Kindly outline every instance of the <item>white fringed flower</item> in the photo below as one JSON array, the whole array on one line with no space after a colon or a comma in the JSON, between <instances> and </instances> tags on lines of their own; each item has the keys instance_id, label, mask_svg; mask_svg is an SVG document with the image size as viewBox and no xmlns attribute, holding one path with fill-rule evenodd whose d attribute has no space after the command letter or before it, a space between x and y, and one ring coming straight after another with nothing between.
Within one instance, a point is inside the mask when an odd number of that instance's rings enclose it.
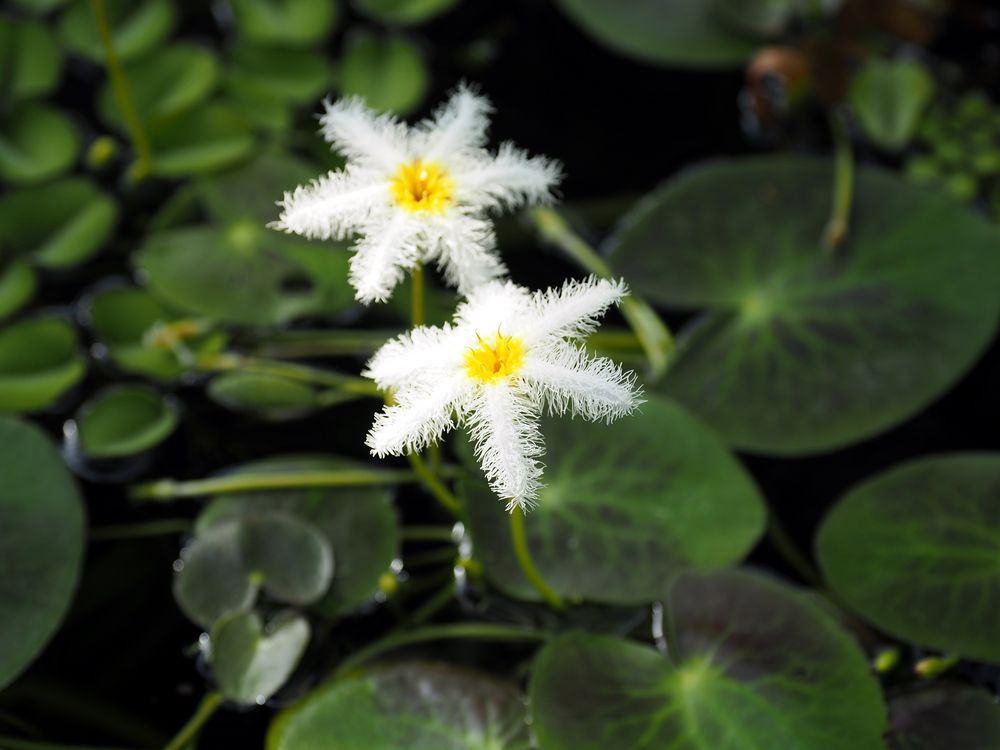
<instances>
[{"instance_id":1,"label":"white fringed flower","mask_svg":"<svg viewBox=\"0 0 1000 750\"><path fill-rule=\"evenodd\" d=\"M386 343L372 358L364 374L393 394L394 403L377 415L366 442L374 456L399 455L427 447L456 425L469 428L477 456L494 491L508 502L507 509L532 507L537 497L543 466L537 461L544 451L538 423L542 410L609 422L631 412L641 401L641 391L636 387L635 377L607 358L591 357L577 342L595 329L599 317L626 294L624 283L590 279L543 292L531 292L512 283L496 281L481 286L458 307L453 324L442 327L419 327Z\"/></svg>"},{"instance_id":2,"label":"white fringed flower","mask_svg":"<svg viewBox=\"0 0 1000 750\"><path fill-rule=\"evenodd\" d=\"M547 201L561 173L557 162L529 155L504 142L495 156L484 150L490 103L464 85L430 119L409 128L389 115L377 115L355 97L324 103L326 111L320 118L323 136L347 158L346 166L283 195L281 215L271 228L319 239L345 239L356 234L360 236L351 262L350 279L361 302L385 301L406 272L419 262L436 261L448 282L466 294L482 283L503 276L506 270L495 250L495 238L487 211Z\"/></svg>"}]
</instances>

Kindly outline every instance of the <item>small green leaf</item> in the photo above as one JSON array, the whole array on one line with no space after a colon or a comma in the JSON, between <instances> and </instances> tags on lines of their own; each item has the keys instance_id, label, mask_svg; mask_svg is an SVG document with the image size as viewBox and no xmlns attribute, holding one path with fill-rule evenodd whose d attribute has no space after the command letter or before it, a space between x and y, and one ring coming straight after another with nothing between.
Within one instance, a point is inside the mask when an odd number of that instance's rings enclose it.
<instances>
[{"instance_id":1,"label":"small green leaf","mask_svg":"<svg viewBox=\"0 0 1000 750\"><path fill-rule=\"evenodd\" d=\"M819 560L832 588L851 607L881 629L901 639L975 659L1000 662L1000 641L996 638L1000 623L1000 454L955 454L920 459L891 469L854 488L836 505L822 525L816 543Z\"/></svg>"},{"instance_id":2,"label":"small green leaf","mask_svg":"<svg viewBox=\"0 0 1000 750\"><path fill-rule=\"evenodd\" d=\"M236 522L218 526L200 535L181 552L181 566L173 580L173 593L179 607L190 620L203 627L210 628L223 617L250 610L257 598L258 582L252 578L245 565L239 540L240 527Z\"/></svg>"},{"instance_id":3,"label":"small green leaf","mask_svg":"<svg viewBox=\"0 0 1000 750\"><path fill-rule=\"evenodd\" d=\"M973 363L994 336L1000 305L994 280L1000 277L1000 232L980 216L944 196L914 186L896 174L873 168L860 169L855 182L853 218L848 239L834 254L824 249L821 239L830 213L832 165L827 161L793 157L767 157L716 162L676 177L643 201L624 220L606 248L612 268L650 301L677 308L706 308L706 312L681 331L676 359L658 388L691 408L742 450L790 456L829 450L872 436L912 416L951 387Z\"/></svg>"},{"instance_id":4,"label":"small green leaf","mask_svg":"<svg viewBox=\"0 0 1000 750\"><path fill-rule=\"evenodd\" d=\"M84 514L82 499L57 450L38 428L11 418L0 417L0 536L0 637L0 689L12 682L38 655L58 628L68 609L76 587L83 558Z\"/></svg>"},{"instance_id":5,"label":"small green leaf","mask_svg":"<svg viewBox=\"0 0 1000 750\"><path fill-rule=\"evenodd\" d=\"M339 14L339 4L330 0L232 0L232 6L239 32L250 40L271 44L281 44L291 46L309 46L325 38L330 34Z\"/></svg>"},{"instance_id":6,"label":"small green leaf","mask_svg":"<svg viewBox=\"0 0 1000 750\"><path fill-rule=\"evenodd\" d=\"M100 459L122 457L147 451L164 441L178 426L177 406L165 399L154 389L138 385L121 385L105 389L82 406L77 413L76 420L83 451L89 458Z\"/></svg>"},{"instance_id":7,"label":"small green leaf","mask_svg":"<svg viewBox=\"0 0 1000 750\"><path fill-rule=\"evenodd\" d=\"M76 160L80 147L79 136L67 118L57 110L42 104L26 103L17 106L0 121L0 178L15 183L25 183L38 182L50 178L68 170Z\"/></svg>"},{"instance_id":8,"label":"small green leaf","mask_svg":"<svg viewBox=\"0 0 1000 750\"><path fill-rule=\"evenodd\" d=\"M105 0L116 53L121 61L126 62L143 55L162 45L170 35L176 23L174 4L168 0ZM105 52L98 29L91 0L75 0L71 6L61 14L58 24L58 33L64 45L72 51L82 55L94 62L104 64Z\"/></svg>"},{"instance_id":9,"label":"small green leaf","mask_svg":"<svg viewBox=\"0 0 1000 750\"><path fill-rule=\"evenodd\" d=\"M550 642L536 658L530 685L533 725L541 750L637 750L641 748L671 748L675 750L755 750L774 747L801 750L884 750L885 711L879 685L869 674L865 658L848 635L807 597L762 575L736 571L683 575L673 586L665 608L672 628L670 654L614 637L579 633L563 635Z\"/></svg>"},{"instance_id":10,"label":"small green leaf","mask_svg":"<svg viewBox=\"0 0 1000 750\"><path fill-rule=\"evenodd\" d=\"M376 20L391 24L407 25L423 23L456 7L461 0L353 0L353 4L359 11Z\"/></svg>"},{"instance_id":11,"label":"small green leaf","mask_svg":"<svg viewBox=\"0 0 1000 750\"><path fill-rule=\"evenodd\" d=\"M257 414L266 418L279 420L304 416L322 407L323 403L318 392L306 383L275 375L241 372L229 372L214 378L207 389L207 393L214 401L227 408L236 411Z\"/></svg>"},{"instance_id":12,"label":"small green leaf","mask_svg":"<svg viewBox=\"0 0 1000 750\"><path fill-rule=\"evenodd\" d=\"M253 44L241 43L232 50L225 78L225 87L228 94L244 101L278 102L282 105L312 102L324 94L330 86L331 68L326 59L312 51L282 48Z\"/></svg>"},{"instance_id":13,"label":"small green leaf","mask_svg":"<svg viewBox=\"0 0 1000 750\"><path fill-rule=\"evenodd\" d=\"M876 145L887 150L899 150L906 146L915 136L921 116L933 97L934 89L934 80L924 66L917 61L907 60L884 60L871 57L853 79L848 92L848 101L868 138Z\"/></svg>"},{"instance_id":14,"label":"small green leaf","mask_svg":"<svg viewBox=\"0 0 1000 750\"><path fill-rule=\"evenodd\" d=\"M401 36L389 35L380 37L363 30L355 30L346 40L340 70L340 87L343 94L361 96L369 106L376 110L393 112L404 115L418 107L425 97L429 84L429 73L421 51L414 43Z\"/></svg>"},{"instance_id":15,"label":"small green leaf","mask_svg":"<svg viewBox=\"0 0 1000 750\"><path fill-rule=\"evenodd\" d=\"M633 604L658 599L669 576L688 568L715 568L736 562L748 553L763 532L765 512L761 496L747 474L714 433L672 402L651 396L640 412L610 425L581 423L570 419L547 419L542 423L547 449L545 479L537 506L526 518L527 543L543 577L560 595L613 604ZM522 573L514 554L504 503L479 482L468 492L467 513L477 556L491 580L504 591L519 598L538 599L538 593Z\"/></svg>"},{"instance_id":16,"label":"small green leaf","mask_svg":"<svg viewBox=\"0 0 1000 750\"><path fill-rule=\"evenodd\" d=\"M222 621L212 631L212 667L221 692L229 699L247 705L262 704L281 688L293 672L306 648L310 637L310 627L305 618L284 613L273 619L265 632L259 616L254 613L244 613Z\"/></svg>"},{"instance_id":17,"label":"small green leaf","mask_svg":"<svg viewBox=\"0 0 1000 750\"><path fill-rule=\"evenodd\" d=\"M361 677L335 681L322 686L301 702L282 713L272 725L267 740L267 750L461 750L529 750L532 746L525 718L524 700L516 688L483 675L446 665L406 662L374 669Z\"/></svg>"},{"instance_id":18,"label":"small green leaf","mask_svg":"<svg viewBox=\"0 0 1000 750\"><path fill-rule=\"evenodd\" d=\"M36 273L26 261L19 260L5 264L0 273L0 320L9 316L27 304L35 294L38 282Z\"/></svg>"},{"instance_id":19,"label":"small green leaf","mask_svg":"<svg viewBox=\"0 0 1000 750\"><path fill-rule=\"evenodd\" d=\"M214 55L206 49L195 45L180 43L129 63L124 70L138 114L146 124L165 119L189 110L207 99L215 87L218 77L218 64ZM103 121L112 126L122 127L123 119L110 81L106 81L98 94L98 110Z\"/></svg>"},{"instance_id":20,"label":"small green leaf","mask_svg":"<svg viewBox=\"0 0 1000 750\"><path fill-rule=\"evenodd\" d=\"M43 315L14 323L0 330L0 411L30 412L49 406L84 376L87 368L79 353L76 330L67 320L55 316Z\"/></svg>"},{"instance_id":21,"label":"small green leaf","mask_svg":"<svg viewBox=\"0 0 1000 750\"><path fill-rule=\"evenodd\" d=\"M734 33L713 18L709 0L564 0L557 0L563 12L596 40L615 51L642 61L661 65L701 68L718 68L737 67L746 62L757 48L758 41Z\"/></svg>"},{"instance_id":22,"label":"small green leaf","mask_svg":"<svg viewBox=\"0 0 1000 750\"><path fill-rule=\"evenodd\" d=\"M253 135L243 119L221 105L211 104L148 125L153 154L153 172L161 177L177 178L214 172L232 166L250 155L254 145Z\"/></svg>"},{"instance_id":23,"label":"small green leaf","mask_svg":"<svg viewBox=\"0 0 1000 750\"><path fill-rule=\"evenodd\" d=\"M61 59L54 40L49 30L43 23L34 21L20 21L0 16L0 100L14 101L42 96L52 91L58 83L61 73Z\"/></svg>"},{"instance_id":24,"label":"small green leaf","mask_svg":"<svg viewBox=\"0 0 1000 750\"><path fill-rule=\"evenodd\" d=\"M784 32L797 12L803 4L798 0L706 0L711 17L738 34L751 36L766 40L779 35Z\"/></svg>"},{"instance_id":25,"label":"small green leaf","mask_svg":"<svg viewBox=\"0 0 1000 750\"><path fill-rule=\"evenodd\" d=\"M993 750L1000 746L1000 707L992 696L984 690L964 685L939 684L910 693L898 695L890 699L889 708L890 722L889 745L892 750Z\"/></svg>"},{"instance_id":26,"label":"small green leaf","mask_svg":"<svg viewBox=\"0 0 1000 750\"><path fill-rule=\"evenodd\" d=\"M37 187L27 188L9 193L0 199L0 226L9 227L9 232L0 242L22 257L30 256L34 265L49 269L64 269L83 263L99 251L110 236L118 217L118 210L114 200L102 192L89 180L74 177Z\"/></svg>"}]
</instances>

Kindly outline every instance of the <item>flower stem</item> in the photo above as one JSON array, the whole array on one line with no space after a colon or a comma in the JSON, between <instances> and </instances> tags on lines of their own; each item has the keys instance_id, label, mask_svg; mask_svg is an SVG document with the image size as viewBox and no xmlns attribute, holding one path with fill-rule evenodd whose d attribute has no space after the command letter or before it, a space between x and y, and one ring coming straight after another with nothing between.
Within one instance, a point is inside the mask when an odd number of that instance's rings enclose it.
<instances>
[{"instance_id":1,"label":"flower stem","mask_svg":"<svg viewBox=\"0 0 1000 750\"><path fill-rule=\"evenodd\" d=\"M420 479L424 486L439 502L449 513L456 517L461 516L462 505L456 496L448 490L435 472L431 471L423 460L421 456L415 453L411 453L407 456L415 475Z\"/></svg>"},{"instance_id":2,"label":"flower stem","mask_svg":"<svg viewBox=\"0 0 1000 750\"><path fill-rule=\"evenodd\" d=\"M620 310L641 344L654 376L660 376L666 371L674 345L673 337L669 329L652 307L633 293L622 301ZM530 214L536 228L543 239L560 248L572 259L589 272L606 279L613 279L615 274L598 252L574 232L566 220L552 208L540 207L532 210Z\"/></svg>"},{"instance_id":3,"label":"flower stem","mask_svg":"<svg viewBox=\"0 0 1000 750\"><path fill-rule=\"evenodd\" d=\"M91 0L97 26L105 51L106 65L115 95L136 154L137 160L133 175L136 180L144 179L151 172L152 162L152 151L149 138L146 132L131 94L126 78L115 49L104 0Z\"/></svg>"},{"instance_id":4,"label":"flower stem","mask_svg":"<svg viewBox=\"0 0 1000 750\"><path fill-rule=\"evenodd\" d=\"M827 251L831 253L844 242L848 234L853 195L854 173L854 159L850 137L842 114L836 111L832 111L829 118L834 150L834 174L833 197L830 218L825 230L824 239Z\"/></svg>"},{"instance_id":5,"label":"flower stem","mask_svg":"<svg viewBox=\"0 0 1000 750\"><path fill-rule=\"evenodd\" d=\"M351 394L382 398L382 394L374 383L366 378L346 374L283 361L262 359L234 354L222 354L198 361L198 368L202 370L215 371L229 371L236 370L280 377L321 386L336 388Z\"/></svg>"},{"instance_id":6,"label":"flower stem","mask_svg":"<svg viewBox=\"0 0 1000 750\"><path fill-rule=\"evenodd\" d=\"M561 597L550 587L538 570L531 556L526 537L524 521L525 515L520 506L515 506L510 513L510 522L514 548L517 559L524 574L552 608L560 610L565 608L565 604Z\"/></svg>"},{"instance_id":7,"label":"flower stem","mask_svg":"<svg viewBox=\"0 0 1000 750\"><path fill-rule=\"evenodd\" d=\"M389 469L377 470L360 468L323 471L255 473L216 477L181 482L171 478L162 479L132 487L130 497L134 500L166 501L175 499L267 489L294 489L312 487L338 487L383 486L412 482L418 479L415 472Z\"/></svg>"},{"instance_id":8,"label":"flower stem","mask_svg":"<svg viewBox=\"0 0 1000 750\"><path fill-rule=\"evenodd\" d=\"M404 541L415 541L419 542L430 541L454 542L453 529L449 526L423 526L416 525L412 526L404 526L401 531L401 536Z\"/></svg>"},{"instance_id":9,"label":"flower stem","mask_svg":"<svg viewBox=\"0 0 1000 750\"><path fill-rule=\"evenodd\" d=\"M262 357L281 358L364 355L371 354L388 340L398 335L399 331L367 330L291 330L269 333L254 341L255 352Z\"/></svg>"},{"instance_id":10,"label":"flower stem","mask_svg":"<svg viewBox=\"0 0 1000 750\"><path fill-rule=\"evenodd\" d=\"M457 623L431 626L403 633L389 635L357 651L342 662L331 676L331 682L343 678L359 666L384 653L411 644L435 640L468 639L499 641L540 641L548 638L548 634L540 631L489 623Z\"/></svg>"},{"instance_id":11,"label":"flower stem","mask_svg":"<svg viewBox=\"0 0 1000 750\"><path fill-rule=\"evenodd\" d=\"M155 536L179 534L185 533L191 530L193 522L189 519L178 518L176 519L165 519L136 523L94 527L89 530L89 539L93 542L101 542L134 539Z\"/></svg>"},{"instance_id":12,"label":"flower stem","mask_svg":"<svg viewBox=\"0 0 1000 750\"><path fill-rule=\"evenodd\" d=\"M414 327L424 325L425 321L425 286L423 265L419 263L413 268L411 276L411 322Z\"/></svg>"},{"instance_id":13,"label":"flower stem","mask_svg":"<svg viewBox=\"0 0 1000 750\"><path fill-rule=\"evenodd\" d=\"M223 703L223 696L217 692L211 692L206 694L195 713L170 742L165 746L163 750L184 750L195 737Z\"/></svg>"}]
</instances>

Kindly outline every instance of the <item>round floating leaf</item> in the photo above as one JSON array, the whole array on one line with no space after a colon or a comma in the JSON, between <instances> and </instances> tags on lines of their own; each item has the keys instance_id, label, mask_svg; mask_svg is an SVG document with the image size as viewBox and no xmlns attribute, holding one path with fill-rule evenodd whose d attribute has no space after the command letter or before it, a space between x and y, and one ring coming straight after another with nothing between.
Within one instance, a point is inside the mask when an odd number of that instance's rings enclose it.
<instances>
[{"instance_id":1,"label":"round floating leaf","mask_svg":"<svg viewBox=\"0 0 1000 750\"><path fill-rule=\"evenodd\" d=\"M558 0L558 4L568 16L599 42L622 54L650 63L704 68L737 67L747 61L756 49L758 42L735 33L717 21L710 10L710 0L590 0Z\"/></svg>"},{"instance_id":2,"label":"round floating leaf","mask_svg":"<svg viewBox=\"0 0 1000 750\"><path fill-rule=\"evenodd\" d=\"M755 750L768 747L802 750L884 750L885 711L878 683L869 675L866 660L849 636L827 615L804 596L764 576L737 571L684 575L672 586L668 609L673 626L672 659L652 648L613 637L579 633L560 636L545 647L536 659L530 686L533 724L541 750L638 750L642 748L672 748L676 750Z\"/></svg>"},{"instance_id":3,"label":"round floating leaf","mask_svg":"<svg viewBox=\"0 0 1000 750\"><path fill-rule=\"evenodd\" d=\"M139 116L147 123L179 114L204 101L214 89L218 78L218 66L215 56L204 48L189 44L174 44L167 49L133 61L124 70ZM98 109L103 122L122 127L123 119L110 81L106 81L98 96Z\"/></svg>"},{"instance_id":4,"label":"round floating leaf","mask_svg":"<svg viewBox=\"0 0 1000 750\"><path fill-rule=\"evenodd\" d=\"M250 492L223 495L212 501L198 518L198 528L208 528L220 523L259 513L268 509L290 514L312 525L324 535L337 556L331 589L315 606L329 617L336 617L350 612L370 601L378 589L380 576L388 570L392 561L399 553L399 529L390 489L382 488L317 488L312 489ZM285 457L260 461L240 467L231 473L238 475L269 474L286 472L298 475L357 468L357 464L339 459L311 457Z\"/></svg>"},{"instance_id":5,"label":"round floating leaf","mask_svg":"<svg viewBox=\"0 0 1000 750\"><path fill-rule=\"evenodd\" d=\"M162 397L158 391L144 386L124 385L106 389L83 405L77 413L76 419L83 452L91 458L100 459L127 456L150 450L168 437L177 427L178 419L176 406Z\"/></svg>"},{"instance_id":6,"label":"round floating leaf","mask_svg":"<svg viewBox=\"0 0 1000 750\"><path fill-rule=\"evenodd\" d=\"M765 519L764 504L752 481L715 434L675 404L653 396L638 413L611 425L583 423L567 419L548 419L542 424L547 446L545 484L540 493L538 506L526 518L527 543L545 580L563 596L616 604L631 604L658 599L669 576L687 568L709 568L729 565L746 555L761 535ZM538 593L523 574L514 555L505 505L482 484L471 485L466 509L478 560L483 562L487 575L504 591L521 598L538 598Z\"/></svg>"},{"instance_id":7,"label":"round floating leaf","mask_svg":"<svg viewBox=\"0 0 1000 750\"><path fill-rule=\"evenodd\" d=\"M258 615L254 613L244 613L223 621L214 628L212 634L212 661L213 671L221 692L229 699L244 704L262 704L283 686L297 665L309 641L310 629L307 621L301 616L280 616L271 622L266 633Z\"/></svg>"},{"instance_id":8,"label":"round floating leaf","mask_svg":"<svg viewBox=\"0 0 1000 750\"><path fill-rule=\"evenodd\" d=\"M83 555L84 516L82 500L58 453L44 434L35 427L10 418L0 418L0 541L0 558L3 572L0 581L0 689L10 683L33 661L55 632L68 609L76 587Z\"/></svg>"},{"instance_id":9,"label":"round floating leaf","mask_svg":"<svg viewBox=\"0 0 1000 750\"><path fill-rule=\"evenodd\" d=\"M864 65L851 82L848 94L848 100L865 133L877 146L891 150L898 150L906 146L915 135L922 114L933 97L935 80L921 63L911 60L898 60L892 61L872 58Z\"/></svg>"},{"instance_id":10,"label":"round floating leaf","mask_svg":"<svg viewBox=\"0 0 1000 750\"><path fill-rule=\"evenodd\" d=\"M456 7L461 0L353 0L353 5L360 11L370 17L383 22L393 24L418 24L429 20Z\"/></svg>"},{"instance_id":11,"label":"round floating leaf","mask_svg":"<svg viewBox=\"0 0 1000 750\"><path fill-rule=\"evenodd\" d=\"M360 677L328 683L312 693L307 699L282 713L272 725L267 742L268 750L460 750L529 750L532 746L525 718L524 700L516 688L483 675L444 665L420 663L403 663L375 669Z\"/></svg>"},{"instance_id":12,"label":"round floating leaf","mask_svg":"<svg viewBox=\"0 0 1000 750\"><path fill-rule=\"evenodd\" d=\"M49 30L43 23L32 21L20 21L0 16L0 99L16 100L42 96L48 93L57 85L61 71L61 59L54 40Z\"/></svg>"},{"instance_id":13,"label":"round floating leaf","mask_svg":"<svg viewBox=\"0 0 1000 750\"><path fill-rule=\"evenodd\" d=\"M360 96L374 109L405 114L413 110L424 100L429 84L429 74L422 53L415 44L403 37L391 35L380 37L365 31L355 31L346 40L340 70L340 87L343 94Z\"/></svg>"},{"instance_id":14,"label":"round floating leaf","mask_svg":"<svg viewBox=\"0 0 1000 750\"><path fill-rule=\"evenodd\" d=\"M68 178L57 182L9 193L0 199L0 226L8 227L9 231L0 243L22 256L31 256L34 265L51 269L68 268L82 263L98 252L110 236L118 217L118 209L114 201L88 180L80 178Z\"/></svg>"},{"instance_id":15,"label":"round floating leaf","mask_svg":"<svg viewBox=\"0 0 1000 750\"><path fill-rule=\"evenodd\" d=\"M825 161L790 157L717 162L676 178L638 205L609 243L611 264L639 291L655 302L678 307L707 307L709 312L684 332L677 358L660 387L715 425L732 444L750 451L789 455L828 450L867 438L911 416L951 386L971 365L993 336L1000 307L995 281L1000 275L999 233L987 221L942 195L913 186L892 173L871 168L858 171L854 195L855 207L849 237L833 254L820 241L830 212L831 165Z\"/></svg>"},{"instance_id":16,"label":"round floating leaf","mask_svg":"<svg viewBox=\"0 0 1000 750\"><path fill-rule=\"evenodd\" d=\"M936 685L916 692L897 696L891 699L889 705L890 722L889 745L892 750L993 750L1000 746L1000 708L993 697L984 690L962 685Z\"/></svg>"},{"instance_id":17,"label":"round floating leaf","mask_svg":"<svg viewBox=\"0 0 1000 750\"><path fill-rule=\"evenodd\" d=\"M30 301L34 295L37 287L37 275L25 261L15 261L6 264L0 271L0 320L14 313Z\"/></svg>"},{"instance_id":18,"label":"round floating leaf","mask_svg":"<svg viewBox=\"0 0 1000 750\"><path fill-rule=\"evenodd\" d=\"M347 253L321 244L288 238L265 229L253 221L242 221L221 232L205 227L177 229L150 235L145 245L134 258L135 265L146 277L153 293L176 308L219 321L249 324L278 324L306 314L336 313L353 304L353 295L347 281Z\"/></svg>"},{"instance_id":19,"label":"round floating leaf","mask_svg":"<svg viewBox=\"0 0 1000 750\"><path fill-rule=\"evenodd\" d=\"M202 627L209 628L222 617L249 610L256 600L258 585L245 566L239 541L239 524L231 523L212 528L208 533L201 534L181 552L182 566L173 581L173 594L180 608L188 618Z\"/></svg>"},{"instance_id":20,"label":"round floating leaf","mask_svg":"<svg viewBox=\"0 0 1000 750\"><path fill-rule=\"evenodd\" d=\"M818 557L832 587L847 604L885 631L899 638L972 658L1000 662L1000 492L1000 454L957 454L921 459L896 467L852 489L826 518L817 538Z\"/></svg>"},{"instance_id":21,"label":"round floating leaf","mask_svg":"<svg viewBox=\"0 0 1000 750\"><path fill-rule=\"evenodd\" d=\"M280 210L276 204L276 197L286 190L290 191L316 177L319 170L305 161L283 153L265 152L251 161L219 174L198 180L198 193L210 217L219 223L232 224L241 220L252 219L259 229L268 223L277 220Z\"/></svg>"},{"instance_id":22,"label":"round floating leaf","mask_svg":"<svg viewBox=\"0 0 1000 750\"><path fill-rule=\"evenodd\" d=\"M282 105L314 101L325 93L330 86L331 70L326 59L312 51L281 48L243 43L237 46L230 54L230 65L227 71L225 85L228 93L244 101L278 102Z\"/></svg>"},{"instance_id":23,"label":"round floating leaf","mask_svg":"<svg viewBox=\"0 0 1000 750\"><path fill-rule=\"evenodd\" d=\"M116 54L123 61L129 61L151 51L162 44L169 36L175 24L174 4L168 0L105 0ZM71 50L88 58L96 63L104 64L105 53L90 0L76 0L60 17L57 29L62 42Z\"/></svg>"},{"instance_id":24,"label":"round floating leaf","mask_svg":"<svg viewBox=\"0 0 1000 750\"><path fill-rule=\"evenodd\" d=\"M788 25L802 4L797 0L705 0L711 17L736 33L767 39L778 35L785 31ZM834 0L835 5L840 1Z\"/></svg>"},{"instance_id":25,"label":"round floating leaf","mask_svg":"<svg viewBox=\"0 0 1000 750\"><path fill-rule=\"evenodd\" d=\"M76 329L63 318L52 316L40 316L15 323L0 330L0 411L24 412L38 410L50 405L84 376L87 368L79 353Z\"/></svg>"},{"instance_id":26,"label":"round floating leaf","mask_svg":"<svg viewBox=\"0 0 1000 750\"><path fill-rule=\"evenodd\" d=\"M80 146L78 135L66 117L57 110L41 104L28 103L17 106L0 122L0 178L15 183L37 182L50 178L68 170L76 159Z\"/></svg>"},{"instance_id":27,"label":"round floating leaf","mask_svg":"<svg viewBox=\"0 0 1000 750\"><path fill-rule=\"evenodd\" d=\"M153 154L153 173L163 177L176 178L213 172L233 165L249 155L254 147L253 136L244 120L231 111L219 105L210 105L149 124L149 133Z\"/></svg>"},{"instance_id":28,"label":"round floating leaf","mask_svg":"<svg viewBox=\"0 0 1000 750\"><path fill-rule=\"evenodd\" d=\"M291 418L305 415L323 406L318 392L306 383L275 375L239 372L229 372L216 377L209 385L207 392L212 399L223 406L234 411L254 413L274 419Z\"/></svg>"},{"instance_id":29,"label":"round floating leaf","mask_svg":"<svg viewBox=\"0 0 1000 750\"><path fill-rule=\"evenodd\" d=\"M325 38L330 34L338 14L338 3L327 0L232 0L232 7L240 33L250 40L267 43L276 43L294 46L308 46Z\"/></svg>"}]
</instances>

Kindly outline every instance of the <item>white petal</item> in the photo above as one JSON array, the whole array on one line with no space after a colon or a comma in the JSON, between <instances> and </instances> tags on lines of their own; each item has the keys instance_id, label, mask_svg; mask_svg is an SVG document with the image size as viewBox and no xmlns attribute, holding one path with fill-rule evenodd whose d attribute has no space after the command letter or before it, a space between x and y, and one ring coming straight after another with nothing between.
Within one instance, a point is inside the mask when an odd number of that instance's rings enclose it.
<instances>
[{"instance_id":1,"label":"white petal","mask_svg":"<svg viewBox=\"0 0 1000 750\"><path fill-rule=\"evenodd\" d=\"M581 281L568 281L560 288L551 288L543 292L535 292L532 296L534 319L526 331L528 342L533 343L549 337L560 338L581 338L596 329L598 320L610 306L618 303L628 293L624 282L599 279L592 276Z\"/></svg>"},{"instance_id":2,"label":"white petal","mask_svg":"<svg viewBox=\"0 0 1000 750\"><path fill-rule=\"evenodd\" d=\"M468 294L467 300L459 305L454 316L457 325L462 328L470 335L477 332L483 335L500 331L508 335L523 335L521 322L531 311L531 296L528 290L511 282L491 281L478 287Z\"/></svg>"},{"instance_id":3,"label":"white petal","mask_svg":"<svg viewBox=\"0 0 1000 750\"><path fill-rule=\"evenodd\" d=\"M491 223L479 217L466 215L454 211L442 216L436 216L428 221L428 234L433 243L428 258L436 258L447 283L458 288L460 294L468 294L483 284L506 275L507 270L496 249L496 242Z\"/></svg>"},{"instance_id":4,"label":"white petal","mask_svg":"<svg viewBox=\"0 0 1000 750\"><path fill-rule=\"evenodd\" d=\"M425 161L442 161L454 163L475 154L485 145L487 128L492 107L488 99L475 93L470 87L462 83L445 104L439 107L432 118L419 124L414 133L414 149Z\"/></svg>"},{"instance_id":5,"label":"white petal","mask_svg":"<svg viewBox=\"0 0 1000 750\"><path fill-rule=\"evenodd\" d=\"M475 448L475 453L494 492L507 501L508 512L517 506L523 509L532 507L536 502L543 467L537 459L545 452L538 426L538 413L532 403L503 382L480 388L475 398L471 401L466 419Z\"/></svg>"},{"instance_id":6,"label":"white petal","mask_svg":"<svg viewBox=\"0 0 1000 750\"><path fill-rule=\"evenodd\" d=\"M632 412L642 401L642 390L636 386L634 372L625 373L613 360L602 357L590 357L583 349L563 341L530 353L523 367L518 373L532 399L540 405L546 406L550 413L562 415L568 411L594 421L610 422Z\"/></svg>"},{"instance_id":7,"label":"white petal","mask_svg":"<svg viewBox=\"0 0 1000 750\"><path fill-rule=\"evenodd\" d=\"M283 199L278 204L282 209L279 219L267 226L271 228L316 239L343 239L352 234L378 210L389 205L390 197L387 183L370 172L348 170L334 171L290 192L285 192Z\"/></svg>"},{"instance_id":8,"label":"white petal","mask_svg":"<svg viewBox=\"0 0 1000 750\"><path fill-rule=\"evenodd\" d=\"M400 211L394 211L363 227L364 236L356 245L356 253L351 257L349 278L356 291L356 298L366 304L376 301L383 302L390 297L393 289L402 279L406 270L412 268L420 258L421 252L419 237L422 230L421 224Z\"/></svg>"},{"instance_id":9,"label":"white petal","mask_svg":"<svg viewBox=\"0 0 1000 750\"><path fill-rule=\"evenodd\" d=\"M514 208L524 204L548 203L552 198L551 190L560 181L562 170L558 162L542 157L531 157L524 151L516 148L510 143L503 143L496 156L468 161L463 169L455 173L456 198L463 203L479 207L493 207Z\"/></svg>"},{"instance_id":10,"label":"white petal","mask_svg":"<svg viewBox=\"0 0 1000 750\"><path fill-rule=\"evenodd\" d=\"M446 324L443 328L420 326L385 343L374 355L362 375L374 380L381 389L403 388L413 383L417 378L434 380L442 372L455 372L461 366L465 350L464 341L458 340L452 327Z\"/></svg>"},{"instance_id":11,"label":"white petal","mask_svg":"<svg viewBox=\"0 0 1000 750\"><path fill-rule=\"evenodd\" d=\"M407 127L388 114L378 114L367 107L360 97L345 97L334 102L324 101L325 112L320 118L321 132L325 139L357 166L377 170L385 175L392 175L401 164L411 161Z\"/></svg>"},{"instance_id":12,"label":"white petal","mask_svg":"<svg viewBox=\"0 0 1000 750\"><path fill-rule=\"evenodd\" d=\"M400 391L396 394L397 404L387 407L376 415L373 425L365 440L373 456L400 455L411 452L419 452L429 445L438 441L443 434L455 426L455 411L469 395L474 385L463 375L453 374L450 378L441 379L426 387L411 387Z\"/></svg>"}]
</instances>

